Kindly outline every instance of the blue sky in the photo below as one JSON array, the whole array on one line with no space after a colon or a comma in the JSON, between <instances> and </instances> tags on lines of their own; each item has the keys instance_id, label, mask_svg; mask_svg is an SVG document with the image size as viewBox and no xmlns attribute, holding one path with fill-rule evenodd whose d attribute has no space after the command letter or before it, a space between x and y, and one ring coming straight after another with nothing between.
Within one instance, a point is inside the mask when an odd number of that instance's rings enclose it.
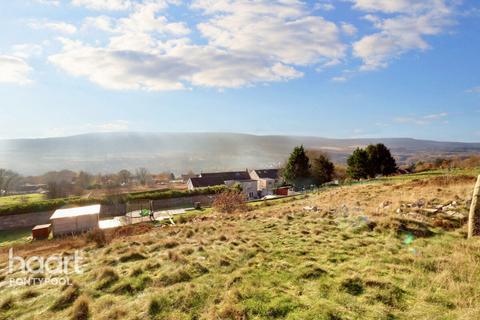
<instances>
[{"instance_id":1,"label":"blue sky","mask_svg":"<svg viewBox=\"0 0 480 320\"><path fill-rule=\"evenodd\" d=\"M242 132L246 133L310 135L341 138L362 137L406 137L458 141L480 141L480 6L476 1L440 0L360 0L314 1L280 0L276 1L220 0L21 0L1 2L0 7L0 112L0 138L60 136L102 131Z\"/></svg>"}]
</instances>

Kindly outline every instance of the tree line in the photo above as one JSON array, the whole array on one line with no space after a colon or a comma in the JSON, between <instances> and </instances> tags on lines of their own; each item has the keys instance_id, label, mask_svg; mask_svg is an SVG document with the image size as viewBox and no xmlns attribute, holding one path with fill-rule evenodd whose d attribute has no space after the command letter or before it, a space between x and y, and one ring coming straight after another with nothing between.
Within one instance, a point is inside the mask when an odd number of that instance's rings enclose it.
<instances>
[{"instance_id":1,"label":"tree line","mask_svg":"<svg viewBox=\"0 0 480 320\"><path fill-rule=\"evenodd\" d=\"M108 174L94 174L84 171L76 172L69 170L51 171L39 176L22 176L14 171L0 168L0 196L4 196L17 191L21 190L22 186L27 184L36 185L44 185L47 192L47 197L51 199L62 198L73 196L82 195L85 191L98 189L111 190L123 187L128 187L136 185L145 186L152 185L157 181L167 182L175 179L174 174L167 172L156 174L151 174L147 168L138 168L132 172L125 169L116 173Z\"/></svg>"},{"instance_id":2,"label":"tree line","mask_svg":"<svg viewBox=\"0 0 480 320\"><path fill-rule=\"evenodd\" d=\"M303 145L294 148L287 161L282 171L282 176L285 182L299 188L304 188L313 185L320 185L332 181L336 174L336 167L326 154L320 152L306 151ZM357 148L347 159L347 166L346 173L349 178L357 180L369 178L373 178L379 175L387 176L396 173L398 170L397 164L390 151L384 144L368 145L365 149Z\"/></svg>"}]
</instances>

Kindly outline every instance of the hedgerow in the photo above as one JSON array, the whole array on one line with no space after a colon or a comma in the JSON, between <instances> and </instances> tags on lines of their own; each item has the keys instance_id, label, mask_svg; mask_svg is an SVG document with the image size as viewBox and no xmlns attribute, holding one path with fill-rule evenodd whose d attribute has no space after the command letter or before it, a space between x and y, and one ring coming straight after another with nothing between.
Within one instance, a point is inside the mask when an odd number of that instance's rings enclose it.
<instances>
[{"instance_id":1,"label":"hedgerow","mask_svg":"<svg viewBox=\"0 0 480 320\"><path fill-rule=\"evenodd\" d=\"M147 200L156 200L176 198L186 197L198 195L208 195L220 193L227 188L223 186L219 186L217 187L209 187L190 191L172 190L151 191L147 192L141 192L119 195L112 195L101 198L82 198L76 197L37 201L0 207L0 215L12 215L39 212L52 211L67 206L79 206L99 203L104 205L108 205L114 203L124 203L132 201Z\"/></svg>"}]
</instances>

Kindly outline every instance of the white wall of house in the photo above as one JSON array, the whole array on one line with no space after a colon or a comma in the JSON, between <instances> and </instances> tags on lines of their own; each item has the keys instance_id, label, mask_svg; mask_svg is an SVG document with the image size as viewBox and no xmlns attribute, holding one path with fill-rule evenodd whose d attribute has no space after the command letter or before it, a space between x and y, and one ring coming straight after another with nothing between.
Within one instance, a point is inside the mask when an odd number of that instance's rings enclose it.
<instances>
[{"instance_id":1,"label":"white wall of house","mask_svg":"<svg viewBox=\"0 0 480 320\"><path fill-rule=\"evenodd\" d=\"M225 181L225 185L228 187L233 187L236 183L240 184L242 191L246 196L249 200L252 199L257 199L258 197L258 183L256 180L240 181L232 180L228 180L230 181Z\"/></svg>"},{"instance_id":2,"label":"white wall of house","mask_svg":"<svg viewBox=\"0 0 480 320\"><path fill-rule=\"evenodd\" d=\"M192 191L192 190L196 189L195 188L192 183L191 179L189 179L187 183L188 190Z\"/></svg>"},{"instance_id":3,"label":"white wall of house","mask_svg":"<svg viewBox=\"0 0 480 320\"><path fill-rule=\"evenodd\" d=\"M274 179L266 178L264 179L259 179L258 182L257 188L259 192L260 192L262 197L269 195L273 195L273 191L275 187L275 181Z\"/></svg>"}]
</instances>

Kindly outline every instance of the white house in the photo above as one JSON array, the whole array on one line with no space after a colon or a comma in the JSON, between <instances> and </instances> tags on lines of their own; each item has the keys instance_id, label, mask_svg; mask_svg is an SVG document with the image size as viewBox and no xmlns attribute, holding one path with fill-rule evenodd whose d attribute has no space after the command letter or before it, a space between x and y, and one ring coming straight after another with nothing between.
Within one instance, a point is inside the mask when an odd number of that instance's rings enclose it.
<instances>
[{"instance_id":1,"label":"white house","mask_svg":"<svg viewBox=\"0 0 480 320\"><path fill-rule=\"evenodd\" d=\"M260 170L229 172L207 173L203 173L196 177L190 178L187 183L189 190L194 190L198 188L202 188L223 185L230 187L234 186L236 184L240 184L242 190L249 199L256 199L268 195L272 195L276 186L280 181L278 169L263 169L265 170Z\"/></svg>"}]
</instances>

